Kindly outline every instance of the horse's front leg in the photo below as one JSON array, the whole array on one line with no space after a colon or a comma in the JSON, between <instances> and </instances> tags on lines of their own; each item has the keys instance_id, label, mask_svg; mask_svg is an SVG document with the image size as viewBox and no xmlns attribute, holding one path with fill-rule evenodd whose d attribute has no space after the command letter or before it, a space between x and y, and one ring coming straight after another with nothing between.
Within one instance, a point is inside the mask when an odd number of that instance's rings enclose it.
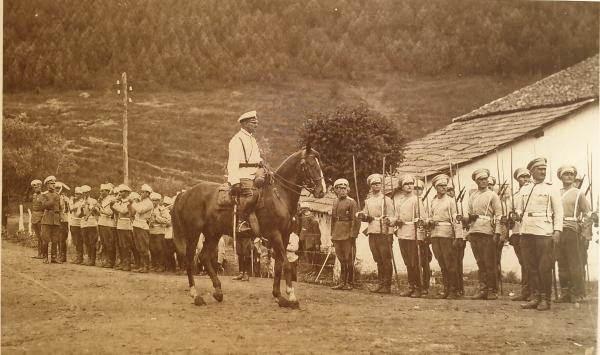
<instances>
[{"instance_id":1,"label":"horse's front leg","mask_svg":"<svg viewBox=\"0 0 600 355\"><path fill-rule=\"evenodd\" d=\"M277 231L273 235L271 242L273 247L275 260L276 260L275 269L275 275L273 287L273 296L278 298L280 306L296 308L300 305L299 304L294 291L291 279L291 265L287 259L286 248L284 245L281 234ZM286 292L288 295L289 301L282 297L280 291L280 280L282 271L284 272L286 283Z\"/></svg>"},{"instance_id":2,"label":"horse's front leg","mask_svg":"<svg viewBox=\"0 0 600 355\"><path fill-rule=\"evenodd\" d=\"M201 261L208 273L211 279L214 290L213 294L213 298L219 302L222 302L223 298L223 295L221 287L221 283L217 275L215 268L215 264L217 249L218 242L220 237L216 237L212 235L205 237L205 243L203 246L200 257L201 257Z\"/></svg>"}]
</instances>

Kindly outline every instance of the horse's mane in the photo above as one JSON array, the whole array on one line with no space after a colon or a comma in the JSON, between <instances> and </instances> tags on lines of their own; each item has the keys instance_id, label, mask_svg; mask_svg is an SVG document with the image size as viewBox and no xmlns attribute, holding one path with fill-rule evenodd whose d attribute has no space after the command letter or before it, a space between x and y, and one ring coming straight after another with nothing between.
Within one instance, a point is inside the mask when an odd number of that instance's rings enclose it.
<instances>
[{"instance_id":1,"label":"horse's mane","mask_svg":"<svg viewBox=\"0 0 600 355\"><path fill-rule=\"evenodd\" d=\"M275 171L278 172L282 169L288 164L290 160L295 159L298 155L302 154L306 151L306 147L304 147L299 150L293 153L284 159L284 161L279 165ZM314 153L317 157L318 159L319 153L315 150L311 148L310 147L311 153Z\"/></svg>"}]
</instances>

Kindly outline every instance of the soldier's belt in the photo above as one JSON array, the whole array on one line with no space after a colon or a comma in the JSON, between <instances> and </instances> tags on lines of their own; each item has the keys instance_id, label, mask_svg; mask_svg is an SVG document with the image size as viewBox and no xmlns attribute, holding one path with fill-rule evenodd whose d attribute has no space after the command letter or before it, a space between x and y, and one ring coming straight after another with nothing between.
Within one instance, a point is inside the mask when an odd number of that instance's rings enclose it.
<instances>
[{"instance_id":1,"label":"soldier's belt","mask_svg":"<svg viewBox=\"0 0 600 355\"><path fill-rule=\"evenodd\" d=\"M450 226L453 225L449 222L435 222L436 226Z\"/></svg>"},{"instance_id":2,"label":"soldier's belt","mask_svg":"<svg viewBox=\"0 0 600 355\"><path fill-rule=\"evenodd\" d=\"M562 219L565 221L578 221L578 219L574 217L566 217Z\"/></svg>"},{"instance_id":3,"label":"soldier's belt","mask_svg":"<svg viewBox=\"0 0 600 355\"><path fill-rule=\"evenodd\" d=\"M403 221L402 220L403 224L409 225L413 225L416 223L412 221Z\"/></svg>"},{"instance_id":4,"label":"soldier's belt","mask_svg":"<svg viewBox=\"0 0 600 355\"><path fill-rule=\"evenodd\" d=\"M490 216L484 215L478 215L478 219L486 220L490 221L491 220Z\"/></svg>"},{"instance_id":5,"label":"soldier's belt","mask_svg":"<svg viewBox=\"0 0 600 355\"><path fill-rule=\"evenodd\" d=\"M526 214L529 217L546 217L548 216L546 212L530 212Z\"/></svg>"},{"instance_id":6,"label":"soldier's belt","mask_svg":"<svg viewBox=\"0 0 600 355\"><path fill-rule=\"evenodd\" d=\"M251 168L255 167L256 168L260 167L260 164L258 163L239 163L239 167L242 168Z\"/></svg>"}]
</instances>

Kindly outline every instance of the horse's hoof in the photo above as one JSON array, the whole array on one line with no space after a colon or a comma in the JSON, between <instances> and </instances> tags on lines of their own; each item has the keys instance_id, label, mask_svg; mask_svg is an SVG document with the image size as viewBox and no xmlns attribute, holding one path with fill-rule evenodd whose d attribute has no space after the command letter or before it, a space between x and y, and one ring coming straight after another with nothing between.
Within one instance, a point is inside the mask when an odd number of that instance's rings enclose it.
<instances>
[{"instance_id":1,"label":"horse's hoof","mask_svg":"<svg viewBox=\"0 0 600 355\"><path fill-rule=\"evenodd\" d=\"M213 292L213 297L216 301L221 302L223 301L223 294L220 290L218 291Z\"/></svg>"},{"instance_id":2,"label":"horse's hoof","mask_svg":"<svg viewBox=\"0 0 600 355\"><path fill-rule=\"evenodd\" d=\"M296 299L296 301L291 301L287 302L289 303L288 307L292 309L300 309L299 303Z\"/></svg>"},{"instance_id":3,"label":"horse's hoof","mask_svg":"<svg viewBox=\"0 0 600 355\"><path fill-rule=\"evenodd\" d=\"M279 297L278 299L278 303L279 307L286 308L290 307L289 306L289 304L288 300L282 297Z\"/></svg>"},{"instance_id":4,"label":"horse's hoof","mask_svg":"<svg viewBox=\"0 0 600 355\"><path fill-rule=\"evenodd\" d=\"M199 295L197 295L194 299L194 304L197 306L201 306L206 305L206 303L203 298Z\"/></svg>"},{"instance_id":5,"label":"horse's hoof","mask_svg":"<svg viewBox=\"0 0 600 355\"><path fill-rule=\"evenodd\" d=\"M280 291L272 291L272 294L274 298L278 299L282 296L281 295Z\"/></svg>"}]
</instances>

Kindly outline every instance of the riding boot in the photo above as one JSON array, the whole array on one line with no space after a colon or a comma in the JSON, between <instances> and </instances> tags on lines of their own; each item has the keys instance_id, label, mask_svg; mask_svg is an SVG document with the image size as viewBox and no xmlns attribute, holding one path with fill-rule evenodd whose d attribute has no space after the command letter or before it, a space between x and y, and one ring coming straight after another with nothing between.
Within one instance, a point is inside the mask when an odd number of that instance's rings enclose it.
<instances>
[{"instance_id":1,"label":"riding boot","mask_svg":"<svg viewBox=\"0 0 600 355\"><path fill-rule=\"evenodd\" d=\"M536 308L539 311L545 311L550 309L550 298L548 294L543 293L542 295L541 293L541 301Z\"/></svg>"},{"instance_id":2,"label":"riding boot","mask_svg":"<svg viewBox=\"0 0 600 355\"><path fill-rule=\"evenodd\" d=\"M370 292L377 293L380 291L383 286L383 274L382 265L379 261L377 264L378 286L370 290Z\"/></svg>"},{"instance_id":3,"label":"riding boot","mask_svg":"<svg viewBox=\"0 0 600 355\"><path fill-rule=\"evenodd\" d=\"M63 263L58 259L57 258L57 242L51 242L51 247L50 245L51 253L51 263L59 263L57 264Z\"/></svg>"},{"instance_id":4,"label":"riding boot","mask_svg":"<svg viewBox=\"0 0 600 355\"><path fill-rule=\"evenodd\" d=\"M415 288L414 292L409 296L412 298L421 298L422 294L422 293L420 289L421 288Z\"/></svg>"},{"instance_id":5,"label":"riding boot","mask_svg":"<svg viewBox=\"0 0 600 355\"><path fill-rule=\"evenodd\" d=\"M532 296L532 300L524 304L522 304L519 306L523 309L537 309L538 306L541 302L541 296L539 293L535 292L534 293Z\"/></svg>"},{"instance_id":6,"label":"riding boot","mask_svg":"<svg viewBox=\"0 0 600 355\"><path fill-rule=\"evenodd\" d=\"M571 303L572 301L572 299L570 291L568 288L561 288L561 293L559 297L552 302L559 303Z\"/></svg>"}]
</instances>

